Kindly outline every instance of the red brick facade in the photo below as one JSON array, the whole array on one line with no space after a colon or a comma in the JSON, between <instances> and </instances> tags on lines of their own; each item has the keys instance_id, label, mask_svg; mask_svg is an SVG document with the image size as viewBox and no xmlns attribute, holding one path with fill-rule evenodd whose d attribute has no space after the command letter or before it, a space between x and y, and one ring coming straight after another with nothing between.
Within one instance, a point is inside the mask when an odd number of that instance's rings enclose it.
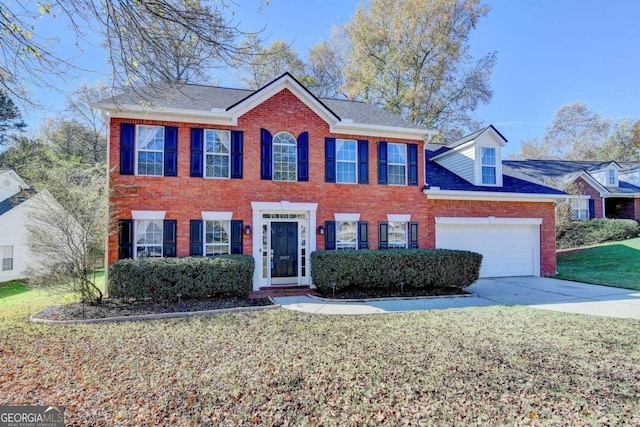
<instances>
[{"instance_id":1,"label":"red brick facade","mask_svg":"<svg viewBox=\"0 0 640 427\"><path fill-rule=\"evenodd\" d=\"M109 161L110 169L110 185L114 192L112 199L119 219L130 219L132 210L166 211L165 219L177 220L177 256L189 256L189 220L200 219L202 211L233 212L233 219L239 219L253 227L252 234L243 236L243 253L254 254L253 239L256 234L251 202L266 202L317 203L317 226L334 219L334 213L359 213L361 221L369 221L369 248L378 248L378 222L387 220L387 214L411 214L411 220L419 223L419 245L426 248L435 246L435 217L440 216L542 218L541 237L541 275L555 275L555 256L554 207L552 203L454 201L429 200L422 192L424 170L423 141L413 140L331 134L327 123L288 90L283 90L240 117L236 127L213 126L205 124L112 118L110 122ZM129 123L174 126L178 127L178 177L160 177L121 175L118 169L119 161L120 123ZM190 127L237 130L243 131L243 179L190 178ZM260 179L260 130L264 127L273 135L281 131L289 132L296 137L303 132L309 132L309 182L280 182ZM325 137L332 137L369 140L369 184L341 184L325 182ZM377 144L381 141L418 144L418 186L378 185L377 168ZM118 235L113 233L109 239L108 262L112 263L118 259ZM324 249L324 237L315 230L308 230L316 236L318 249Z\"/></svg>"},{"instance_id":2,"label":"red brick facade","mask_svg":"<svg viewBox=\"0 0 640 427\"><path fill-rule=\"evenodd\" d=\"M603 218L602 203L602 198L599 191L581 177L579 177L571 184L567 187L564 191L570 194L582 195L586 195L590 196L594 203L595 218Z\"/></svg>"}]
</instances>

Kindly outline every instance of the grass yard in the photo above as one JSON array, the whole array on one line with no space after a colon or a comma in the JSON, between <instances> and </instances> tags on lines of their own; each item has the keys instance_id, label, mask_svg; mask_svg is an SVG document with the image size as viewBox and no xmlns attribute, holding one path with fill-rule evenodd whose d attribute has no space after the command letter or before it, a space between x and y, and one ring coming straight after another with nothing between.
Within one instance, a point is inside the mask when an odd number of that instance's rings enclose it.
<instances>
[{"instance_id":1,"label":"grass yard","mask_svg":"<svg viewBox=\"0 0 640 427\"><path fill-rule=\"evenodd\" d=\"M373 316L336 317L305 315L281 310L146 322L56 327L30 324L23 320L36 309L60 300L63 296L46 297L39 291L0 297L0 405L57 404L67 406L66 424L119 426L156 425L293 425L297 426L374 425L633 425L640 423L640 343L638 339L640 321L581 316L517 307L494 307Z\"/></svg>"},{"instance_id":2,"label":"grass yard","mask_svg":"<svg viewBox=\"0 0 640 427\"><path fill-rule=\"evenodd\" d=\"M640 237L629 240L605 243L595 247L564 254L560 253L557 257L557 267L558 273L557 278L626 288L640 291Z\"/></svg>"}]
</instances>

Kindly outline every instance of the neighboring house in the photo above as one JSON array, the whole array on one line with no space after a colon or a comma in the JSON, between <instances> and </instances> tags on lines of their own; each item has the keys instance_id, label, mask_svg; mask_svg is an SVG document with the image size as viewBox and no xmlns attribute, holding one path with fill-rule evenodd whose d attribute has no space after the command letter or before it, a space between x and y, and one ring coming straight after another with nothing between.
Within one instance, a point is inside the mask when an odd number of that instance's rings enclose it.
<instances>
[{"instance_id":1,"label":"neighboring house","mask_svg":"<svg viewBox=\"0 0 640 427\"><path fill-rule=\"evenodd\" d=\"M521 178L555 187L569 193L589 196L591 199L571 199L571 218L577 220L595 218L611 218L640 220L640 163L628 162L620 162L548 160L527 160L523 161L503 161L503 167L505 171Z\"/></svg>"},{"instance_id":2,"label":"neighboring house","mask_svg":"<svg viewBox=\"0 0 640 427\"><path fill-rule=\"evenodd\" d=\"M30 252L27 243L26 223L29 209L35 201L38 193L35 189L31 188L11 169L0 169L0 282L18 279L26 277L26 271L30 256Z\"/></svg>"},{"instance_id":3,"label":"neighboring house","mask_svg":"<svg viewBox=\"0 0 640 427\"><path fill-rule=\"evenodd\" d=\"M164 257L234 253L251 254L255 259L254 289L285 284L310 285L309 254L320 249L454 248L478 250L485 255L481 276L555 275L555 202L567 198L566 193L502 174L501 149L506 140L491 126L467 139L433 151L434 147L425 143L436 133L412 124L384 110L366 103L318 98L287 73L256 91L193 85L163 88L161 96L143 90L122 95L92 105L103 112L109 123L109 165L112 200L119 217L119 230L108 239L108 265L120 258Z\"/></svg>"}]
</instances>

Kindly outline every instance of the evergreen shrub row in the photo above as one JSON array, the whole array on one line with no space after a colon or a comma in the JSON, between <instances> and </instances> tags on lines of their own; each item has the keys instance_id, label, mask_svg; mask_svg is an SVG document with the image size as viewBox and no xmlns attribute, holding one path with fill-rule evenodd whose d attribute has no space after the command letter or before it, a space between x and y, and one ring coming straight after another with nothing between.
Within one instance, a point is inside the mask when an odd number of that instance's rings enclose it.
<instances>
[{"instance_id":1,"label":"evergreen shrub row","mask_svg":"<svg viewBox=\"0 0 640 427\"><path fill-rule=\"evenodd\" d=\"M248 255L226 255L212 258L204 257L125 259L113 263L109 268L109 288L111 297L126 299L149 299L157 301L178 299L178 293L184 299L233 298L247 298L252 289L252 279L254 268L254 259Z\"/></svg>"},{"instance_id":2,"label":"evergreen shrub row","mask_svg":"<svg viewBox=\"0 0 640 427\"><path fill-rule=\"evenodd\" d=\"M320 293L327 294L333 292L333 283L337 292L349 290L366 290L397 289L402 281L403 286L427 289L454 287L461 289L473 284L478 278L483 255L467 251L432 249L390 249L388 250L341 250L319 251L311 253L311 274L313 282Z\"/></svg>"}]
</instances>

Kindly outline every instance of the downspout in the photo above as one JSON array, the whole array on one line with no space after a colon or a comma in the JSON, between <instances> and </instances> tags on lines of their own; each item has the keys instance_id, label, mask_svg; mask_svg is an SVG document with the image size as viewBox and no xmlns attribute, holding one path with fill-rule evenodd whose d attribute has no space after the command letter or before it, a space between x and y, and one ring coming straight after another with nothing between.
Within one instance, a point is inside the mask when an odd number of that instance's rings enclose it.
<instances>
[{"instance_id":1,"label":"downspout","mask_svg":"<svg viewBox=\"0 0 640 427\"><path fill-rule=\"evenodd\" d=\"M111 130L110 113L106 110L102 109L101 112L102 117L107 126L107 142L106 146L107 150L106 157L106 196L110 199L110 193L109 182L110 176L109 172L110 146L110 138ZM108 272L109 262L108 264L109 256L109 238L111 223L108 219L108 230L105 241L104 270L104 283L103 296L107 298L109 297ZM111 208L109 202L107 217L111 218Z\"/></svg>"}]
</instances>

